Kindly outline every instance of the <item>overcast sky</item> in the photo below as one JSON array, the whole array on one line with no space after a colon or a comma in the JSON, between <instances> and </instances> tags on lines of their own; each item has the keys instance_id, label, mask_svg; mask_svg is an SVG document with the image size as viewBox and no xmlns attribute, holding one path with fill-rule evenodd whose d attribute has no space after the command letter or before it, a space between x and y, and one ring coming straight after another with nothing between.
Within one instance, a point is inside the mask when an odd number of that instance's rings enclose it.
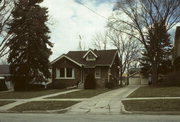
<instances>
[{"instance_id":1,"label":"overcast sky","mask_svg":"<svg viewBox=\"0 0 180 122\"><path fill-rule=\"evenodd\" d=\"M117 1L115 0L43 0L45 1L41 4L49 9L50 22L49 26L51 31L50 38L51 36L50 42L54 43L54 47L52 49L53 53L51 57L50 56L50 61L54 60L56 58L61 55L61 54L66 53L69 51L79 50L79 43L80 39L79 36L81 36L81 41L86 47L86 49L91 48L92 48L92 42L93 38L96 33L102 33L104 32L106 28L107 18L112 14L113 10L113 4ZM171 31L171 38L175 37L174 36L174 32L176 27L174 27ZM83 2L84 6L80 4ZM96 12L94 13L91 11L92 10ZM88 9L89 7L91 10Z\"/></svg>"},{"instance_id":2,"label":"overcast sky","mask_svg":"<svg viewBox=\"0 0 180 122\"><path fill-rule=\"evenodd\" d=\"M104 32L107 21L105 18L107 18L111 15L113 6L113 2L116 0L44 0L44 2L42 5L48 8L49 12L50 19L50 23L53 25L49 25L49 26L51 30L51 35L50 33L51 38L50 41L54 43L53 51L53 55L51 56L50 60L52 60L59 56L63 53L66 53L71 50L78 50L79 40L80 40L79 35L81 36L82 42L82 43L86 45L86 48L91 48L93 36L97 33L100 32ZM103 17L97 15L87 8L85 7L86 5L88 7L103 16ZM83 2L84 6L79 3L78 1Z\"/></svg>"}]
</instances>

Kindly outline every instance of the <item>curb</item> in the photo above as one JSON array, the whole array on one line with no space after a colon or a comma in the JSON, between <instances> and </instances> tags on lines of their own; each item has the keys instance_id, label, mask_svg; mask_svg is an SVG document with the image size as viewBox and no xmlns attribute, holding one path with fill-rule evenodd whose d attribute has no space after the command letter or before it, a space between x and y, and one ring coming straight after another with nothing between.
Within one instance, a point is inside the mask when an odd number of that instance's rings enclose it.
<instances>
[{"instance_id":1,"label":"curb","mask_svg":"<svg viewBox=\"0 0 180 122\"><path fill-rule=\"evenodd\" d=\"M174 112L170 111L161 111L157 112L153 111L127 111L125 108L123 103L121 102L122 103L121 110L122 114L136 114L149 115L180 115L180 111L172 111Z\"/></svg>"},{"instance_id":2,"label":"curb","mask_svg":"<svg viewBox=\"0 0 180 122\"><path fill-rule=\"evenodd\" d=\"M38 111L7 111L9 110L5 111L0 111L0 113L22 113L26 114L31 113L44 114L53 114L51 113L55 114L59 114L57 113L61 114L59 113L65 114L68 110L70 108L64 108L66 109L52 110Z\"/></svg>"}]
</instances>

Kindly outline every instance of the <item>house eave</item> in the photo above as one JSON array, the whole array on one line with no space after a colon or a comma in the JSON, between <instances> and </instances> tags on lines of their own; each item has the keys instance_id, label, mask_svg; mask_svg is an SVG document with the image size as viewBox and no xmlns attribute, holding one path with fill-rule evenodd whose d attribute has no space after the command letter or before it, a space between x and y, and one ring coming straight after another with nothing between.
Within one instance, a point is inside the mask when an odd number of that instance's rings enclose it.
<instances>
[{"instance_id":1,"label":"house eave","mask_svg":"<svg viewBox=\"0 0 180 122\"><path fill-rule=\"evenodd\" d=\"M83 57L84 59L86 57L89 52L91 52L95 57L96 59L98 57L90 48L90 51L89 49Z\"/></svg>"},{"instance_id":2,"label":"house eave","mask_svg":"<svg viewBox=\"0 0 180 122\"><path fill-rule=\"evenodd\" d=\"M112 61L110 65L111 68L112 66L117 54L118 54L118 51L115 52L117 53L115 53Z\"/></svg>"},{"instance_id":3,"label":"house eave","mask_svg":"<svg viewBox=\"0 0 180 122\"><path fill-rule=\"evenodd\" d=\"M64 54L62 55L61 56L57 58L53 61L50 63L52 65L58 61L63 58L65 58L71 61L81 67L83 66L83 65L77 62Z\"/></svg>"}]
</instances>

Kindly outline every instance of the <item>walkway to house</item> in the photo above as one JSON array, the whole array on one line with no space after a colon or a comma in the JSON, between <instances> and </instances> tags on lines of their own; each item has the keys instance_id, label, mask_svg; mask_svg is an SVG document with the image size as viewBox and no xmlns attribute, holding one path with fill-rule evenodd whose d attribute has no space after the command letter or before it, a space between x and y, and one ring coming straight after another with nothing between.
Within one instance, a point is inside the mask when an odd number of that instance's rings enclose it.
<instances>
[{"instance_id":1,"label":"walkway to house","mask_svg":"<svg viewBox=\"0 0 180 122\"><path fill-rule=\"evenodd\" d=\"M46 95L38 97L27 99L0 99L0 101L17 101L0 107L0 110L1 112L6 111L18 105L22 105L21 104L33 101L54 101L54 99L45 99L43 98L58 96L56 95L66 94L72 92L78 91L82 89L73 89L75 90L70 90L62 92L52 94L48 95ZM80 100L76 100L78 99L74 100L73 98L73 101L82 101ZM62 101L66 99L61 99ZM60 102L60 99L56 99L59 100Z\"/></svg>"},{"instance_id":2,"label":"walkway to house","mask_svg":"<svg viewBox=\"0 0 180 122\"><path fill-rule=\"evenodd\" d=\"M91 98L79 103L72 106L66 114L119 114L121 113L121 109L122 105L121 100L126 97L131 93L141 86L127 86L122 88L121 88L110 91L99 95Z\"/></svg>"}]
</instances>

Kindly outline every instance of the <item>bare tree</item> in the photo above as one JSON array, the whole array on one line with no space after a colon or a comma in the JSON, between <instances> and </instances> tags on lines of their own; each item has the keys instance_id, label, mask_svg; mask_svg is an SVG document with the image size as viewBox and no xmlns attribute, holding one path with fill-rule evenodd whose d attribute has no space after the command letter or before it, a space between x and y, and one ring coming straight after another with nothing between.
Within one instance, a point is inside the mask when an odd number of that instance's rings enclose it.
<instances>
[{"instance_id":1,"label":"bare tree","mask_svg":"<svg viewBox=\"0 0 180 122\"><path fill-rule=\"evenodd\" d=\"M118 50L120 61L120 79L122 84L122 76L125 71L129 69L129 67L136 63L139 60L141 51L141 44L136 42L136 41L133 40L135 39L127 35L115 30L110 30L112 31L109 31L107 35L109 40Z\"/></svg>"},{"instance_id":2,"label":"bare tree","mask_svg":"<svg viewBox=\"0 0 180 122\"><path fill-rule=\"evenodd\" d=\"M0 58L2 57L8 53L7 48L8 48L6 44L7 44L8 40L13 36L11 35L9 35L8 32L8 24L11 18L11 13L14 7L14 1L12 0L0 0Z\"/></svg>"},{"instance_id":3,"label":"bare tree","mask_svg":"<svg viewBox=\"0 0 180 122\"><path fill-rule=\"evenodd\" d=\"M94 48L96 48L98 50L106 50L107 48L108 43L107 32L103 33L105 34L100 33L96 33L94 37L93 38L93 43L92 41Z\"/></svg>"},{"instance_id":4,"label":"bare tree","mask_svg":"<svg viewBox=\"0 0 180 122\"><path fill-rule=\"evenodd\" d=\"M149 31L153 30L154 32L154 23L159 23L166 26L166 31L168 31L175 25L179 22L180 22L180 13L179 15L180 7L180 1L178 0L119 0L119 1L116 5L116 10L114 15L110 18L110 22L108 24L109 27L114 29L115 30L122 32L134 38L143 44L145 49L147 49L147 37L149 33ZM158 76L157 67L157 55L153 55L155 56L151 59L152 71L152 79L155 84L157 81Z\"/></svg>"}]
</instances>

